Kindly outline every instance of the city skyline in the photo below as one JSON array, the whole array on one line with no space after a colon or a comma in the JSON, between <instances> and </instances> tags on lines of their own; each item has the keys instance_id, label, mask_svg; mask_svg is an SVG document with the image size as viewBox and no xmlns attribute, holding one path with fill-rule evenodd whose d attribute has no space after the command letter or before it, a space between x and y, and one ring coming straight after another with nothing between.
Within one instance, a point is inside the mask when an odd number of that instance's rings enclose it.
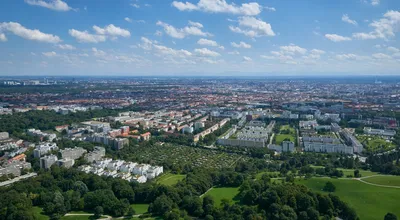
<instances>
[{"instance_id":1,"label":"city skyline","mask_svg":"<svg viewBox=\"0 0 400 220\"><path fill-rule=\"evenodd\" d=\"M0 9L0 68L0 76L27 75L139 75L143 76L158 75L182 75L189 76L204 75L239 76L244 74L253 76L276 75L397 75L400 67L400 49L398 33L400 29L400 2L393 0L359 0L327 2L311 1L234 1L220 0L160 1L144 0L92 1L5 0Z\"/></svg>"}]
</instances>

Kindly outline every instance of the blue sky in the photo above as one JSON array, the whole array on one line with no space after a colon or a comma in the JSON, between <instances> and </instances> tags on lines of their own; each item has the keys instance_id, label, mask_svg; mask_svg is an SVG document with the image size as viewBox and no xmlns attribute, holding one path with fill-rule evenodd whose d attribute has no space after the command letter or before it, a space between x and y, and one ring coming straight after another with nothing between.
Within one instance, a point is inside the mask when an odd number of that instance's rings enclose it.
<instances>
[{"instance_id":1,"label":"blue sky","mask_svg":"<svg viewBox=\"0 0 400 220\"><path fill-rule=\"evenodd\" d=\"M228 0L32 0L2 0L0 11L0 75L258 75L309 75L366 74L373 75L400 74L400 46L399 42L400 20L400 0L260 0L256 1Z\"/></svg>"}]
</instances>

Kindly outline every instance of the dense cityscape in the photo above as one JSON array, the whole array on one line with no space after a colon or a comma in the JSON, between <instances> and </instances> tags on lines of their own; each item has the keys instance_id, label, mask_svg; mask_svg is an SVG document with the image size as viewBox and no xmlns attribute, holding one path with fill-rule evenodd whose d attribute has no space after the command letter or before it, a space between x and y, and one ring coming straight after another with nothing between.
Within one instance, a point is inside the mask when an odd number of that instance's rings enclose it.
<instances>
[{"instance_id":1,"label":"dense cityscape","mask_svg":"<svg viewBox=\"0 0 400 220\"><path fill-rule=\"evenodd\" d=\"M339 78L321 79L315 78L293 79L265 79L182 78L86 78L51 77L40 79L3 78L0 90L1 113L0 136L1 162L1 187L8 192L12 188L32 195L33 210L42 210L32 218L75 218L80 211L106 217L131 216L138 218L162 217L175 220L174 213L185 218L226 218L217 216L236 207L253 212L254 217L274 219L269 211L260 214L257 207L266 205L272 195L254 191L252 184L265 184L268 193L274 192L276 197L289 196L279 191L281 187L299 187L316 197L301 197L300 190L293 198L298 207L308 198L311 202L328 200L331 207L326 211L320 206L302 211L291 208L289 199L278 218L305 219L296 215L321 216L327 219L338 217L342 219L374 219L391 211L396 213L396 199L391 205L386 203L368 201L381 208L371 218L362 214L364 198L358 198L356 202L347 203L352 196L340 194L351 183L365 191L365 187L383 187L379 192L397 190L396 176L400 174L398 146L400 139L398 132L400 113L400 84L397 77L389 77L381 81L373 77L349 78L345 80ZM53 205L57 198L55 191L64 199L57 207ZM205 202L217 207L225 207L220 210L204 206ZM285 199L275 205L285 203ZM105 202L115 201L114 205Z\"/></svg>"}]
</instances>

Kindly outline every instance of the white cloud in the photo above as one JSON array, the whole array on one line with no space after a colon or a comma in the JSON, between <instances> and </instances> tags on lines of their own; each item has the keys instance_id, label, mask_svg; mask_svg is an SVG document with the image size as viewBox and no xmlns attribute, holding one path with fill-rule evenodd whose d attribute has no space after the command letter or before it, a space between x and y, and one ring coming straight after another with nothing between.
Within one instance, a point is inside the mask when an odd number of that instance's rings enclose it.
<instances>
[{"instance_id":1,"label":"white cloud","mask_svg":"<svg viewBox=\"0 0 400 220\"><path fill-rule=\"evenodd\" d=\"M192 53L186 50L180 49L182 50L178 50L171 48L169 48L165 46L159 45L153 45L156 50L160 53L164 55L169 55L179 57L187 57L192 56Z\"/></svg>"},{"instance_id":2,"label":"white cloud","mask_svg":"<svg viewBox=\"0 0 400 220\"><path fill-rule=\"evenodd\" d=\"M392 59L392 57L386 54L380 53L375 53L377 54L373 54L372 57L376 59L386 59L384 60Z\"/></svg>"},{"instance_id":3,"label":"white cloud","mask_svg":"<svg viewBox=\"0 0 400 220\"><path fill-rule=\"evenodd\" d=\"M138 48L139 47L145 50L151 50L153 45L153 41L152 41L145 37L141 37L142 44L138 44Z\"/></svg>"},{"instance_id":4,"label":"white cloud","mask_svg":"<svg viewBox=\"0 0 400 220\"><path fill-rule=\"evenodd\" d=\"M243 61L246 62L250 62L253 60L249 57L245 56L243 56Z\"/></svg>"},{"instance_id":5,"label":"white cloud","mask_svg":"<svg viewBox=\"0 0 400 220\"><path fill-rule=\"evenodd\" d=\"M330 40L334 42L349 41L351 41L351 38L342 36L335 34L326 34L325 37Z\"/></svg>"},{"instance_id":6,"label":"white cloud","mask_svg":"<svg viewBox=\"0 0 400 220\"><path fill-rule=\"evenodd\" d=\"M201 11L212 13L226 13L246 15L252 16L260 14L262 10L262 6L255 2L244 3L239 6L234 4L230 4L225 1L227 0L200 0L196 5L192 3L188 2L184 2L174 1L171 5L181 11L192 11L196 10Z\"/></svg>"},{"instance_id":7,"label":"white cloud","mask_svg":"<svg viewBox=\"0 0 400 220\"><path fill-rule=\"evenodd\" d=\"M52 10L61 11L68 11L72 9L73 8L69 7L67 3L62 1L63 0L25 0L26 3L30 5L33 5L47 8Z\"/></svg>"},{"instance_id":8,"label":"white cloud","mask_svg":"<svg viewBox=\"0 0 400 220\"><path fill-rule=\"evenodd\" d=\"M250 37L272 36L276 36L270 24L263 21L254 17L245 16L239 18L239 27L231 26L229 26L230 30L236 33L240 33Z\"/></svg>"},{"instance_id":9,"label":"white cloud","mask_svg":"<svg viewBox=\"0 0 400 220\"><path fill-rule=\"evenodd\" d=\"M282 52L288 54L293 55L297 53L299 54L303 54L307 53L307 49L299 47L299 46L294 45L291 45L287 46L281 46L280 48Z\"/></svg>"},{"instance_id":10,"label":"white cloud","mask_svg":"<svg viewBox=\"0 0 400 220\"><path fill-rule=\"evenodd\" d=\"M269 7L265 6L264 8L269 11L275 12L277 10L273 7Z\"/></svg>"},{"instance_id":11,"label":"white cloud","mask_svg":"<svg viewBox=\"0 0 400 220\"><path fill-rule=\"evenodd\" d=\"M198 5L195 5L189 2L179 2L175 1L171 4L179 10L182 11L188 11L199 10L197 6Z\"/></svg>"},{"instance_id":12,"label":"white cloud","mask_svg":"<svg viewBox=\"0 0 400 220\"><path fill-rule=\"evenodd\" d=\"M387 50L393 53L397 53L400 52L400 49L399 49L395 47L388 47Z\"/></svg>"},{"instance_id":13,"label":"white cloud","mask_svg":"<svg viewBox=\"0 0 400 220\"><path fill-rule=\"evenodd\" d=\"M194 22L189 20L189 22L188 22L190 26L198 27L199 28L203 28L203 25L202 24L198 22Z\"/></svg>"},{"instance_id":14,"label":"white cloud","mask_svg":"<svg viewBox=\"0 0 400 220\"><path fill-rule=\"evenodd\" d=\"M362 56L354 54L339 54L335 56L336 59L344 61L359 61L370 60L370 57L366 56Z\"/></svg>"},{"instance_id":15,"label":"white cloud","mask_svg":"<svg viewBox=\"0 0 400 220\"><path fill-rule=\"evenodd\" d=\"M203 49L195 49L194 52L201 56L216 57L221 55L217 52L210 50L206 48L201 48Z\"/></svg>"},{"instance_id":16,"label":"white cloud","mask_svg":"<svg viewBox=\"0 0 400 220\"><path fill-rule=\"evenodd\" d=\"M192 56L192 53L186 50L178 50L161 45L159 45L157 41L153 41L145 37L143 37L141 38L142 44L138 44L138 48L139 47L145 50L149 51L154 49L157 54L160 55L169 55L175 57L186 58Z\"/></svg>"},{"instance_id":17,"label":"white cloud","mask_svg":"<svg viewBox=\"0 0 400 220\"><path fill-rule=\"evenodd\" d=\"M108 54L107 53L94 47L92 48L92 52L94 56L99 58L104 57Z\"/></svg>"},{"instance_id":18,"label":"white cloud","mask_svg":"<svg viewBox=\"0 0 400 220\"><path fill-rule=\"evenodd\" d=\"M202 38L196 42L198 43L196 44L210 46L214 47L218 47L219 46L217 42L212 40Z\"/></svg>"},{"instance_id":19,"label":"white cloud","mask_svg":"<svg viewBox=\"0 0 400 220\"><path fill-rule=\"evenodd\" d=\"M251 45L246 43L242 41L238 44L234 42L231 42L231 45L236 48L241 48L250 49L252 46Z\"/></svg>"},{"instance_id":20,"label":"white cloud","mask_svg":"<svg viewBox=\"0 0 400 220\"><path fill-rule=\"evenodd\" d=\"M159 26L163 27L166 34L174 38L181 39L182 39L189 35L200 36L212 36L212 34L205 32L204 32L200 29L204 26L202 24L195 22L193 22L189 21L189 26L179 29L174 27L174 26L168 24L161 21L158 21L156 24Z\"/></svg>"},{"instance_id":21,"label":"white cloud","mask_svg":"<svg viewBox=\"0 0 400 220\"><path fill-rule=\"evenodd\" d=\"M162 36L164 34L160 31L156 31L155 34L157 36Z\"/></svg>"},{"instance_id":22,"label":"white cloud","mask_svg":"<svg viewBox=\"0 0 400 220\"><path fill-rule=\"evenodd\" d=\"M376 6L380 4L380 0L371 0L371 5Z\"/></svg>"},{"instance_id":23,"label":"white cloud","mask_svg":"<svg viewBox=\"0 0 400 220\"><path fill-rule=\"evenodd\" d=\"M378 39L378 38L386 40L390 38L395 37L396 31L397 33L400 29L400 12L398 11L393 11L393 10L385 13L383 18L377 21L374 21L368 25L372 27L375 29L371 32L367 33L357 33L353 34L353 37L357 39L367 40L368 39Z\"/></svg>"},{"instance_id":24,"label":"white cloud","mask_svg":"<svg viewBox=\"0 0 400 220\"><path fill-rule=\"evenodd\" d=\"M42 54L47 57L53 57L57 56L57 53L53 51L51 52L43 52Z\"/></svg>"},{"instance_id":25,"label":"white cloud","mask_svg":"<svg viewBox=\"0 0 400 220\"><path fill-rule=\"evenodd\" d=\"M32 30L33 29L28 29L21 25L21 24L13 22L2 22L4 23L0 23L0 30L5 30L25 39L49 43L57 43L61 42L61 40L58 36L44 33L36 29Z\"/></svg>"},{"instance_id":26,"label":"white cloud","mask_svg":"<svg viewBox=\"0 0 400 220\"><path fill-rule=\"evenodd\" d=\"M4 33L0 33L0 41L2 42L6 42L7 40L7 38Z\"/></svg>"},{"instance_id":27,"label":"white cloud","mask_svg":"<svg viewBox=\"0 0 400 220\"><path fill-rule=\"evenodd\" d=\"M174 38L182 39L185 38L186 35L185 34L183 31L184 30L179 30L174 27L173 26L160 21L159 20L156 24L163 27L165 32L170 36Z\"/></svg>"},{"instance_id":28,"label":"white cloud","mask_svg":"<svg viewBox=\"0 0 400 220\"><path fill-rule=\"evenodd\" d=\"M233 55L240 55L240 52L236 51L230 51L232 52L228 52L228 54Z\"/></svg>"},{"instance_id":29,"label":"white cloud","mask_svg":"<svg viewBox=\"0 0 400 220\"><path fill-rule=\"evenodd\" d=\"M136 8L140 8L141 7L137 4L132 4L134 3L130 4L131 6Z\"/></svg>"},{"instance_id":30,"label":"white cloud","mask_svg":"<svg viewBox=\"0 0 400 220\"><path fill-rule=\"evenodd\" d=\"M336 58L340 60L355 60L357 57L357 55L353 54L338 54L340 55L336 55Z\"/></svg>"},{"instance_id":31,"label":"white cloud","mask_svg":"<svg viewBox=\"0 0 400 220\"><path fill-rule=\"evenodd\" d=\"M358 25L358 24L355 20L351 20L347 14L344 14L342 17L342 21L353 25Z\"/></svg>"},{"instance_id":32,"label":"white cloud","mask_svg":"<svg viewBox=\"0 0 400 220\"><path fill-rule=\"evenodd\" d=\"M130 23L132 23L132 19L128 18L130 17L125 17L124 20Z\"/></svg>"},{"instance_id":33,"label":"white cloud","mask_svg":"<svg viewBox=\"0 0 400 220\"><path fill-rule=\"evenodd\" d=\"M130 37L131 35L129 31L125 29L123 29L119 27L117 27L112 24L108 25L103 28L101 28L95 25L93 28L97 34L102 35L118 36L125 37Z\"/></svg>"},{"instance_id":34,"label":"white cloud","mask_svg":"<svg viewBox=\"0 0 400 220\"><path fill-rule=\"evenodd\" d=\"M96 33L97 34L92 34L85 30L86 31L79 31L74 29L70 29L69 32L70 35L78 40L78 42L83 43L97 43L106 41L109 36L112 40L117 39L117 37L130 37L131 35L129 31L128 30L117 27L112 24L110 24L102 28L95 25L94 24L93 28Z\"/></svg>"},{"instance_id":35,"label":"white cloud","mask_svg":"<svg viewBox=\"0 0 400 220\"><path fill-rule=\"evenodd\" d=\"M327 53L325 51L317 49L315 49L311 50L312 55L313 54L317 54L321 55Z\"/></svg>"},{"instance_id":36,"label":"white cloud","mask_svg":"<svg viewBox=\"0 0 400 220\"><path fill-rule=\"evenodd\" d=\"M373 33L353 33L352 37L355 39L366 40L372 39L376 39L378 37Z\"/></svg>"},{"instance_id":37,"label":"white cloud","mask_svg":"<svg viewBox=\"0 0 400 220\"><path fill-rule=\"evenodd\" d=\"M61 44L57 45L57 47L63 50L73 50L77 49L73 46L68 44Z\"/></svg>"},{"instance_id":38,"label":"white cloud","mask_svg":"<svg viewBox=\"0 0 400 220\"><path fill-rule=\"evenodd\" d=\"M97 43L106 41L106 36L102 35L91 34L86 31L79 31L74 29L70 29L69 32L69 33L72 37L76 38L78 42L83 43Z\"/></svg>"}]
</instances>

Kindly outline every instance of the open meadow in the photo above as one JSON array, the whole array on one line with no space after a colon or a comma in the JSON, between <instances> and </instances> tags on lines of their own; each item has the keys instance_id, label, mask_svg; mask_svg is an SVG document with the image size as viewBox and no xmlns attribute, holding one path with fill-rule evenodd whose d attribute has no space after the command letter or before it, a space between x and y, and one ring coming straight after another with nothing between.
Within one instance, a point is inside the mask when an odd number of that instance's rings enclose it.
<instances>
[{"instance_id":1,"label":"open meadow","mask_svg":"<svg viewBox=\"0 0 400 220\"><path fill-rule=\"evenodd\" d=\"M393 176L385 175L381 175L379 176L372 176L367 178L363 178L362 180L369 183L380 185L391 186L395 186L400 187L400 176Z\"/></svg>"},{"instance_id":2,"label":"open meadow","mask_svg":"<svg viewBox=\"0 0 400 220\"><path fill-rule=\"evenodd\" d=\"M202 196L207 195L213 197L216 206L220 206L221 202L223 199L227 199L235 203L239 201L238 200L237 198L234 198L238 195L239 191L239 187L215 187L210 190L205 194Z\"/></svg>"},{"instance_id":3,"label":"open meadow","mask_svg":"<svg viewBox=\"0 0 400 220\"><path fill-rule=\"evenodd\" d=\"M321 178L313 178L306 180L296 180L296 183L302 184L317 192L326 193L322 190L327 181L331 181L336 187L336 191L333 193L338 196L356 210L356 211L361 220L370 220L383 219L387 212L391 212L399 216L400 214L399 203L400 193L400 189L380 187L370 185L354 179L343 179Z\"/></svg>"},{"instance_id":4,"label":"open meadow","mask_svg":"<svg viewBox=\"0 0 400 220\"><path fill-rule=\"evenodd\" d=\"M368 152L383 151L387 151L394 148L396 146L391 142L393 141L388 141L382 138L377 136L367 135L358 135L357 138L365 147L365 148Z\"/></svg>"},{"instance_id":5,"label":"open meadow","mask_svg":"<svg viewBox=\"0 0 400 220\"><path fill-rule=\"evenodd\" d=\"M168 174L164 174L157 179L157 183L158 183L169 186L174 185L180 181L184 179L185 179L186 175L182 175L176 174L166 173Z\"/></svg>"}]
</instances>

